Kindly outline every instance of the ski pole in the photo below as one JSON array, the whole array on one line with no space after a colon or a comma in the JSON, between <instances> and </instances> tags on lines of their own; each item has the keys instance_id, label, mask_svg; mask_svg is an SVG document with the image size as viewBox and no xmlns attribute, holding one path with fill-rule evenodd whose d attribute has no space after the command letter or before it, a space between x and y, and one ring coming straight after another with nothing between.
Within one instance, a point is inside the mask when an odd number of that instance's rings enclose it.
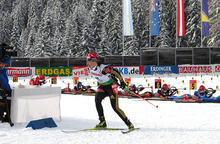
<instances>
[{"instance_id":1,"label":"ski pole","mask_svg":"<svg viewBox=\"0 0 220 144\"><path fill-rule=\"evenodd\" d=\"M135 93L134 92L135 95L144 100L150 104L156 107L157 108L158 108L158 104L157 106L153 104L139 95Z\"/></svg>"}]
</instances>

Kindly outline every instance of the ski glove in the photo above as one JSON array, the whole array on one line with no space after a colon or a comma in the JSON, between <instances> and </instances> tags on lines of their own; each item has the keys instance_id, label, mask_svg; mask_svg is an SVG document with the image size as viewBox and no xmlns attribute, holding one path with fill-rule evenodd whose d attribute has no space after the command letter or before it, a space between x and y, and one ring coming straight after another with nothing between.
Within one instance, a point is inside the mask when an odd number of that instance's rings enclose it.
<instances>
[{"instance_id":1,"label":"ski glove","mask_svg":"<svg viewBox=\"0 0 220 144\"><path fill-rule=\"evenodd\" d=\"M105 67L101 73L104 75L108 74L106 73L111 73L111 68L109 67Z\"/></svg>"},{"instance_id":2,"label":"ski glove","mask_svg":"<svg viewBox=\"0 0 220 144\"><path fill-rule=\"evenodd\" d=\"M120 84L120 88L123 89L125 89L126 85L126 84L123 80Z\"/></svg>"},{"instance_id":3,"label":"ski glove","mask_svg":"<svg viewBox=\"0 0 220 144\"><path fill-rule=\"evenodd\" d=\"M6 93L4 88L2 87L0 87L0 94L4 99L6 97Z\"/></svg>"}]
</instances>

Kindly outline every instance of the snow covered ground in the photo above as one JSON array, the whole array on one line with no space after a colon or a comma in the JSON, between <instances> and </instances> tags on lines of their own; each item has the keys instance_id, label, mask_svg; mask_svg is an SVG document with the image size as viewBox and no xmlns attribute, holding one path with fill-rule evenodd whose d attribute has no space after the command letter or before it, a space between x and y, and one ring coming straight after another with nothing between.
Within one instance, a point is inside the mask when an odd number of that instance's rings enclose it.
<instances>
[{"instance_id":1,"label":"snow covered ground","mask_svg":"<svg viewBox=\"0 0 220 144\"><path fill-rule=\"evenodd\" d=\"M55 123L59 126L55 128L45 128L37 130L33 130L32 128L25 128L27 124L15 124L15 127L10 127L8 123L0 123L0 143L3 144L79 144L143 144L204 144L210 143L215 144L220 144L220 105L215 103L176 103L172 101L149 101L159 107L157 108L143 100L138 98L133 99L123 98L119 98L119 106L124 111L127 116L136 127L140 127L140 129L127 134L123 134L119 131L92 131L72 133L64 133L60 130L66 130L92 128L99 122L97 113L95 107L94 96L71 95L67 94L61 94L61 114L62 120ZM104 98L103 103L104 111L108 127L123 128L127 128L126 126L113 110L110 105L109 98Z\"/></svg>"},{"instance_id":2,"label":"snow covered ground","mask_svg":"<svg viewBox=\"0 0 220 144\"><path fill-rule=\"evenodd\" d=\"M123 134L119 131L96 131L72 133L67 134L60 131L66 129L64 130L91 128L95 126L98 122L98 119L94 103L94 96L68 95L62 95L61 100L61 109L62 121L55 123L59 126L56 128L45 128L38 130L32 130L32 128L25 128L27 124L17 124L13 127L11 127L6 123L0 124L0 144L23 144L21 143L29 144L95 144L99 143L106 144L112 143L117 144L144 144L148 143L157 144L161 144L166 143L171 144L184 143L188 144L205 143L203 144L211 143L215 144L220 143L220 114L219 116L220 109L220 105L211 103L200 104L196 103L177 103L170 101L150 101L154 104L159 106L156 108L145 101L138 99L119 98L119 103L121 108L136 127L140 127L139 130L127 134ZM106 98L103 102L104 110L107 122L109 127L126 128L125 124L121 120L112 109L109 102L109 98Z\"/></svg>"}]
</instances>

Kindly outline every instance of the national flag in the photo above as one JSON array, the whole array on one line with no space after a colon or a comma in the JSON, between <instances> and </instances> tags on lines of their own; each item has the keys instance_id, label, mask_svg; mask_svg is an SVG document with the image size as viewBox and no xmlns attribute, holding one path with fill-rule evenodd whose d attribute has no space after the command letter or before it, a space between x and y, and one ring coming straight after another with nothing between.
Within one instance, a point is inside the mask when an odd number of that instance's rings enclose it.
<instances>
[{"instance_id":1,"label":"national flag","mask_svg":"<svg viewBox=\"0 0 220 144\"><path fill-rule=\"evenodd\" d=\"M209 21L208 6L208 0L202 0L202 35L206 36L209 35Z\"/></svg>"},{"instance_id":2,"label":"national flag","mask_svg":"<svg viewBox=\"0 0 220 144\"><path fill-rule=\"evenodd\" d=\"M177 36L185 36L185 23L184 8L184 0L177 0Z\"/></svg>"},{"instance_id":3,"label":"national flag","mask_svg":"<svg viewBox=\"0 0 220 144\"><path fill-rule=\"evenodd\" d=\"M158 0L151 0L151 36L158 36L160 34L159 29L159 17L158 4Z\"/></svg>"},{"instance_id":4,"label":"national flag","mask_svg":"<svg viewBox=\"0 0 220 144\"><path fill-rule=\"evenodd\" d=\"M131 1L129 0L123 0L123 32L124 36L129 36L134 35L133 28L132 14L131 9Z\"/></svg>"}]
</instances>

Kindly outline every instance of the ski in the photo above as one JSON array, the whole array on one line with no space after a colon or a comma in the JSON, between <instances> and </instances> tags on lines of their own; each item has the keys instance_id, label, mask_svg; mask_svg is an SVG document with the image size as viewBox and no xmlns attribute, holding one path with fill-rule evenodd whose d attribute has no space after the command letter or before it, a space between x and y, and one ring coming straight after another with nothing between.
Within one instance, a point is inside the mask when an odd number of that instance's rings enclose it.
<instances>
[{"instance_id":1,"label":"ski","mask_svg":"<svg viewBox=\"0 0 220 144\"><path fill-rule=\"evenodd\" d=\"M123 130L121 131L124 135L125 134L132 132L132 131L140 129L141 128L134 128L132 129Z\"/></svg>"},{"instance_id":2,"label":"ski","mask_svg":"<svg viewBox=\"0 0 220 144\"><path fill-rule=\"evenodd\" d=\"M62 132L67 133L72 133L79 132L88 131L92 131L105 130L125 130L127 129L119 128L91 128L89 129L74 130L61 130Z\"/></svg>"},{"instance_id":3,"label":"ski","mask_svg":"<svg viewBox=\"0 0 220 144\"><path fill-rule=\"evenodd\" d=\"M91 96L95 96L96 93L82 93L72 92L73 95L82 95Z\"/></svg>"},{"instance_id":4,"label":"ski","mask_svg":"<svg viewBox=\"0 0 220 144\"><path fill-rule=\"evenodd\" d=\"M184 100L180 99L178 100L173 100L177 103L198 103L198 101L194 100Z\"/></svg>"}]
</instances>

